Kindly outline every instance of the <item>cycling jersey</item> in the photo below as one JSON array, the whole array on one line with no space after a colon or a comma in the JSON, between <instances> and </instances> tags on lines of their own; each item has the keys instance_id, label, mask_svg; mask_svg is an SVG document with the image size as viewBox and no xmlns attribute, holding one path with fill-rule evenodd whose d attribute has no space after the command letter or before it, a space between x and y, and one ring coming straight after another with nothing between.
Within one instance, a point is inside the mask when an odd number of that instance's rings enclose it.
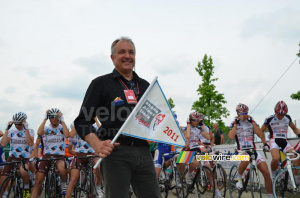
<instances>
[{"instance_id":1,"label":"cycling jersey","mask_svg":"<svg viewBox=\"0 0 300 198\"><path fill-rule=\"evenodd\" d=\"M289 115L285 115L280 121L276 116L277 115L272 115L265 119L264 125L267 127L268 127L270 134L269 138L272 139L276 139L278 138L283 139L287 139L287 135L289 124L292 123L292 120L290 116Z\"/></svg>"},{"instance_id":2,"label":"cycling jersey","mask_svg":"<svg viewBox=\"0 0 300 198\"><path fill-rule=\"evenodd\" d=\"M83 140L77 133L73 138L69 140L69 144L75 145L74 146L75 148L75 152L78 153L93 153L95 152L93 148L84 140ZM98 128L98 127L96 123L94 123L93 126L97 132Z\"/></svg>"},{"instance_id":3,"label":"cycling jersey","mask_svg":"<svg viewBox=\"0 0 300 198\"><path fill-rule=\"evenodd\" d=\"M154 163L155 167L161 168L162 166L162 160L163 162L162 157L162 153L168 153L175 152L174 146L173 145L169 145L164 143L158 143L158 146L156 150L155 149L154 159ZM164 156L164 160L167 161L171 159L172 157L172 155L166 155L168 156Z\"/></svg>"},{"instance_id":4,"label":"cycling jersey","mask_svg":"<svg viewBox=\"0 0 300 198\"><path fill-rule=\"evenodd\" d=\"M190 150L196 148L200 147L199 146L199 143L201 130L197 127L192 127L191 125L190 130L190 138L189 140ZM186 131L187 127L185 127L184 126L183 131Z\"/></svg>"},{"instance_id":5,"label":"cycling jersey","mask_svg":"<svg viewBox=\"0 0 300 198\"><path fill-rule=\"evenodd\" d=\"M17 158L30 158L31 153L32 149L31 148L26 141L26 134L25 129L23 129L19 131L17 129L13 129L8 131L8 136L10 139L10 149L9 156L13 156ZM34 130L30 129L29 128L29 133L31 137L34 137Z\"/></svg>"},{"instance_id":6,"label":"cycling jersey","mask_svg":"<svg viewBox=\"0 0 300 198\"><path fill-rule=\"evenodd\" d=\"M254 129L252 123L251 124L248 120L242 121L240 120L239 122L241 123L237 124L237 128L235 137L237 144L237 145L238 150L246 150L254 148L254 149L256 148L254 142ZM234 122L232 122L230 128L231 131L234 125Z\"/></svg>"},{"instance_id":7,"label":"cycling jersey","mask_svg":"<svg viewBox=\"0 0 300 198\"><path fill-rule=\"evenodd\" d=\"M63 133L63 128L61 124L57 125L59 126L55 128L53 128L51 124L49 126L45 126L44 130L46 131L46 134L43 135L44 144L45 148L44 154L65 155L66 138Z\"/></svg>"}]
</instances>

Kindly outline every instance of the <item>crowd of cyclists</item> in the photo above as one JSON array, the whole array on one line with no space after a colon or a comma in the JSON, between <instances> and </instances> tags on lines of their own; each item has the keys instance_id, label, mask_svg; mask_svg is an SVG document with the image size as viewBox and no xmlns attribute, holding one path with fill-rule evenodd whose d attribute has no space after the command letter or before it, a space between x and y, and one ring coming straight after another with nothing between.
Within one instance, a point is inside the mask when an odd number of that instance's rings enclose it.
<instances>
[{"instance_id":1,"label":"crowd of cyclists","mask_svg":"<svg viewBox=\"0 0 300 198\"><path fill-rule=\"evenodd\" d=\"M10 143L10 150L7 162L25 160L25 166L20 165L19 170L20 175L23 181L23 186L22 197L26 198L31 197L36 198L41 194L45 178L50 168L50 161L42 161L37 164L35 158L49 159L50 157L57 159L55 163L61 179L60 186L62 197L72 197L74 191L74 187L80 176L80 170L87 166L88 160L84 157L90 155L94 155L94 149L76 133L75 127L71 124L69 129L65 123L63 114L58 108L51 108L45 112L45 115L37 131L37 137L34 143L35 131L29 128L26 114L21 112L14 114L11 121L8 122L4 132L0 131L1 141L1 146L4 147ZM259 152L255 152L255 156L257 167L263 175L267 192L269 198L273 197L272 190L272 180L277 175L278 162L280 159L280 149L285 153L291 153L294 149L293 145L290 145L287 139L288 128L290 127L297 136L300 137L299 129L297 129L288 113L288 107L284 101L279 101L275 106L274 115L267 117L261 127L258 126L253 117L248 114L249 108L244 104L238 104L236 108L236 116L230 127L229 138L236 139L237 149L244 152L240 154L248 155L250 149L256 149L254 141L254 133L262 140L265 149L271 152L272 157L271 166L271 175L265 159ZM211 128L204 123L205 117L202 113L191 112L187 120L186 126L180 126L187 143L183 149L186 151L194 151L204 153L210 153L214 145L212 140L213 136ZM168 144L149 142L149 144L157 144L157 147L153 154L154 164L158 178L163 167L169 167L172 157L178 157L178 155L163 155L163 153L168 153L175 152L176 148ZM176 164L180 174L182 174L187 166L189 171L182 177L187 184L191 184L194 176L193 172L198 167L200 162L194 159L189 165L182 163ZM12 170L12 166L4 163L0 179L1 188L0 197L7 197L9 183L4 183ZM248 161L242 161L238 167L236 187L240 189L243 188L242 176L249 163ZM102 179L100 168L94 170L97 197L104 197L101 187ZM66 149L70 154L81 158L69 158L69 166L65 165ZM215 188L215 194L218 198L223 197L216 183ZM95 116L95 123L93 126L97 132L101 125ZM211 169L213 165L211 161L205 161L203 165ZM269 134L269 143L266 141L264 133L268 128ZM30 182L30 173L34 174L35 182ZM294 166L299 166L299 161L293 161ZM300 184L299 178L295 177L298 185ZM67 139L69 143L67 148L66 144ZM178 182L177 185L182 185L182 182ZM93 158L95 163L98 158ZM177 118L175 112L173 117ZM214 178L208 178L210 181ZM47 125L48 119L50 123Z\"/></svg>"}]
</instances>

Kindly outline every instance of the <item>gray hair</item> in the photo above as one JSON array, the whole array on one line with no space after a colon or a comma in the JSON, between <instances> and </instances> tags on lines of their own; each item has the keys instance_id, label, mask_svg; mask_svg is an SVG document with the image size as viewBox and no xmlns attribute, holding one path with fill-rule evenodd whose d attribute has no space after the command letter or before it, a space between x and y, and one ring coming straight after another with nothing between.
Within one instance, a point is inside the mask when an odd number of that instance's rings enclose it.
<instances>
[{"instance_id":1,"label":"gray hair","mask_svg":"<svg viewBox=\"0 0 300 198\"><path fill-rule=\"evenodd\" d=\"M114 57L115 55L115 48L116 44L120 41L126 41L132 44L134 48L134 54L136 54L136 51L135 46L132 40L133 39L131 39L128 37L121 37L117 39L112 43L111 48L111 53Z\"/></svg>"}]
</instances>

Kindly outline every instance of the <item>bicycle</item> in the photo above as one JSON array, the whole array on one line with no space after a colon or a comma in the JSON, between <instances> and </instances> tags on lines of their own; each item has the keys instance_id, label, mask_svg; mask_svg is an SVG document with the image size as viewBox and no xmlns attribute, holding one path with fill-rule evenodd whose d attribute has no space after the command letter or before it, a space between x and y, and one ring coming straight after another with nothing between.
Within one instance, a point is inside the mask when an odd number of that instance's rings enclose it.
<instances>
[{"instance_id":1,"label":"bicycle","mask_svg":"<svg viewBox=\"0 0 300 198\"><path fill-rule=\"evenodd\" d=\"M240 198L242 194L244 191L246 192L250 191L253 198L256 197L262 197L262 187L260 183L259 174L257 170L256 162L255 158L254 149L250 149L250 150L246 152L250 155L250 168L245 178L242 178L243 182L243 187L244 188L240 189L236 187L236 182L237 184L236 178L238 174L238 165L234 164L231 169L229 175L229 183L228 185L229 189L230 197L233 198L237 197ZM263 151L266 157L265 149L256 149L256 151ZM238 151L235 149L236 154L240 153L244 153L247 151ZM248 182L250 179L250 183L249 188L247 188Z\"/></svg>"},{"instance_id":2,"label":"bicycle","mask_svg":"<svg viewBox=\"0 0 300 198\"><path fill-rule=\"evenodd\" d=\"M44 161L50 161L50 169L47 174L46 177L44 188L45 188L45 197L48 198L57 198L64 197L64 195L61 195L60 182L60 177L56 170L56 162L57 160L61 160L63 159L65 163L65 167L66 169L68 168L67 166L66 157L64 157L56 158L52 156L49 158L42 159L36 158L36 168L38 171L38 166L39 162Z\"/></svg>"},{"instance_id":3,"label":"bicycle","mask_svg":"<svg viewBox=\"0 0 300 198\"><path fill-rule=\"evenodd\" d=\"M93 170L93 159L98 157L100 156L92 155L86 155L88 156L80 157L74 156L75 160L75 164L77 167L77 159L88 159L89 161L87 165L86 169L80 171L80 176L78 181L74 188L74 196L75 198L79 198L83 195L86 195L87 197L96 198L97 196L96 186L95 182L95 178Z\"/></svg>"},{"instance_id":4,"label":"bicycle","mask_svg":"<svg viewBox=\"0 0 300 198\"><path fill-rule=\"evenodd\" d=\"M23 181L21 177L18 173L19 168L19 164L21 164L24 170L27 171L28 171L25 166L25 161L22 157L20 161L14 161L3 163L0 164L0 166L7 165L13 165L13 167L11 171L9 176L5 178L0 187L0 191L2 195L8 188L8 192L6 197L9 198L21 198L23 195L24 185Z\"/></svg>"},{"instance_id":5,"label":"bicycle","mask_svg":"<svg viewBox=\"0 0 300 198\"><path fill-rule=\"evenodd\" d=\"M202 195L206 192L212 193L212 198L214 198L215 194L215 181L212 170L208 167L204 165L204 161L200 161L199 165L196 170L196 173L193 179L192 184L189 185L188 183L186 186L186 193L185 198L187 198L190 193L192 193L195 188L195 184L196 185L198 198L201 198L201 193ZM197 155L203 155L206 153L200 152L196 152ZM187 168L185 172L189 170Z\"/></svg>"},{"instance_id":6,"label":"bicycle","mask_svg":"<svg viewBox=\"0 0 300 198\"><path fill-rule=\"evenodd\" d=\"M226 193L227 175L225 170L218 160L216 161L214 161L214 163L213 170L212 170L215 180L216 183L215 183L218 187L220 191L224 198L226 195ZM216 155L220 155L218 154L221 152L217 151L213 153Z\"/></svg>"},{"instance_id":7,"label":"bicycle","mask_svg":"<svg viewBox=\"0 0 300 198\"><path fill-rule=\"evenodd\" d=\"M299 176L297 181L296 182L296 177L293 173L294 170L300 170L300 166L296 167L292 165L292 161L298 160L300 158L299 151L295 152L294 150L292 153L286 153L286 156L282 163L279 166L281 169L276 176L273 181L272 187L274 198L281 197L289 197L294 194L300 194L300 188L296 187L300 185ZM291 156L296 156L295 158L291 158ZM284 167L285 163L287 165Z\"/></svg>"},{"instance_id":8,"label":"bicycle","mask_svg":"<svg viewBox=\"0 0 300 198\"><path fill-rule=\"evenodd\" d=\"M176 196L179 198L184 198L183 180L179 170L178 169L176 165L176 160L174 156L180 153L162 153L162 157L163 161L162 160L163 167L161 170L158 180L159 180L159 184L161 189L161 194L163 198L167 198L169 196L169 192L171 192L174 188L176 191ZM163 164L165 164L165 161L164 156L169 156L167 155L172 155L172 161L170 167L171 172L167 172L167 167Z\"/></svg>"}]
</instances>

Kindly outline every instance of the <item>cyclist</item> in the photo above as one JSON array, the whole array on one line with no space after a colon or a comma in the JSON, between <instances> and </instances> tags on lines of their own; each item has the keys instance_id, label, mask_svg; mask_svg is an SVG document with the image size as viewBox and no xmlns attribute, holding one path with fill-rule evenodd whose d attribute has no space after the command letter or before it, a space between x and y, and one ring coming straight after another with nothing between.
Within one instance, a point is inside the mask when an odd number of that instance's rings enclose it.
<instances>
[{"instance_id":1,"label":"cyclist","mask_svg":"<svg viewBox=\"0 0 300 198\"><path fill-rule=\"evenodd\" d=\"M272 190L272 183L266 161L260 154L259 152L256 152L256 148L254 142L254 133L262 139L264 139L264 135L252 117L248 113L249 107L244 104L239 103L236 108L237 116L235 117L235 121L231 123L229 135L229 139L235 139L237 143L237 149L246 152L241 155L249 155L250 148L255 150L255 156L257 167L264 176L265 184L269 198L273 197ZM238 171L236 187L242 190L243 186L242 179L242 175L249 164L249 161L241 161L238 168Z\"/></svg>"},{"instance_id":2,"label":"cyclist","mask_svg":"<svg viewBox=\"0 0 300 198\"><path fill-rule=\"evenodd\" d=\"M91 146L79 136L78 135L73 124L71 124L70 129L71 127L69 145L69 149L70 153L75 155L78 157L83 157L89 155L94 155L95 152ZM72 195L74 188L75 185L78 179L80 174L80 170L81 170L87 165L88 161L88 159L77 159L77 162L75 162L75 158L71 161L70 168L70 180L68 185L66 194L66 198L70 198ZM99 167L98 169L97 167L95 177L96 175L96 188L98 196L98 198L102 198L103 194L101 188L101 184L102 178ZM97 131L100 126L101 126L96 117L95 116L95 121L96 121L93 125L96 131ZM98 159L99 158L94 158L94 165ZM75 153L72 152L74 152L73 145L75 148Z\"/></svg>"},{"instance_id":3,"label":"cyclist","mask_svg":"<svg viewBox=\"0 0 300 198\"><path fill-rule=\"evenodd\" d=\"M51 157L58 158L64 157L65 153L65 149L66 139L69 135L69 131L64 121L63 113L57 108L53 108L46 111L45 116L41 124L38 129L38 135L41 136L44 144L44 153L43 160ZM38 170L36 174L36 181L32 190L31 197L36 198L40 192L43 181L50 168L50 161L41 161L38 166ZM61 177L61 185L62 195L64 195L66 191L67 170L65 167L64 159L56 161L56 165ZM49 117L50 122L49 126L45 126L45 125Z\"/></svg>"},{"instance_id":4,"label":"cyclist","mask_svg":"<svg viewBox=\"0 0 300 198\"><path fill-rule=\"evenodd\" d=\"M291 127L294 133L300 138L300 134L299 130L292 121L291 117L287 114L288 110L288 108L285 102L283 101L279 101L275 106L274 110L276 114L269 116L269 117L265 119L264 123L261 128L262 132L265 132L268 127L270 133L269 138L270 151L272 156L271 167L272 175L272 179L273 177L274 179L277 174L278 163L280 159L280 154L279 149L281 148L284 154L288 152L292 152L295 148L287 142L287 137L288 127ZM294 166L298 166L300 162L294 161L293 161Z\"/></svg>"},{"instance_id":5,"label":"cyclist","mask_svg":"<svg viewBox=\"0 0 300 198\"><path fill-rule=\"evenodd\" d=\"M31 152L31 146L33 145L34 137L34 131L28 127L27 116L25 113L20 112L13 115L12 121L8 122L5 132L1 140L1 146L3 147L10 143L10 148L9 157L6 162L16 161L20 161L22 157L25 160L25 168L29 170L29 160ZM29 175L27 171L25 171L20 165L20 173L24 183L24 187L23 196L25 198L29 198L30 195L29 190ZM8 175L9 176L12 165L5 165L3 170L1 174L0 185ZM6 188L7 184L5 184L1 191L0 197L2 197L3 193ZM10 129L14 123L16 129Z\"/></svg>"}]
</instances>

